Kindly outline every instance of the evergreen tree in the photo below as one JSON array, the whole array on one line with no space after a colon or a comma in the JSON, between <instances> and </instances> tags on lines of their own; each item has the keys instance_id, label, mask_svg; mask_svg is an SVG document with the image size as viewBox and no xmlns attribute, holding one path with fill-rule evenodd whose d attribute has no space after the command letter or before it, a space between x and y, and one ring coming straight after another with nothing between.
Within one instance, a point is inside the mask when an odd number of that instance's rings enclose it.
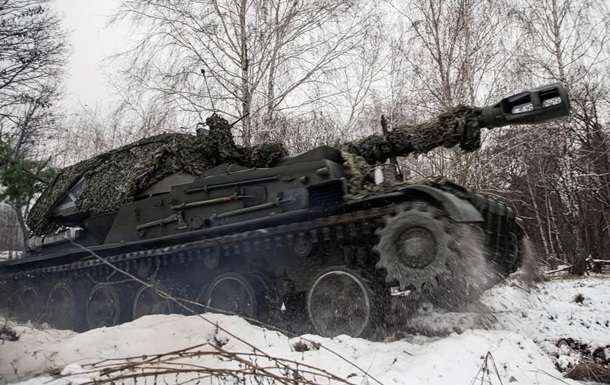
<instances>
[{"instance_id":1,"label":"evergreen tree","mask_svg":"<svg viewBox=\"0 0 610 385\"><path fill-rule=\"evenodd\" d=\"M38 151L41 147L41 142L47 139L52 134L56 116L54 106L60 94L60 86L67 55L65 34L61 27L61 20L49 5L49 0L5 0L0 2L0 202L5 202L15 209L25 239L28 233L24 218L27 213L31 199L38 193L45 182L53 174L46 161L39 160Z\"/></svg>"}]
</instances>

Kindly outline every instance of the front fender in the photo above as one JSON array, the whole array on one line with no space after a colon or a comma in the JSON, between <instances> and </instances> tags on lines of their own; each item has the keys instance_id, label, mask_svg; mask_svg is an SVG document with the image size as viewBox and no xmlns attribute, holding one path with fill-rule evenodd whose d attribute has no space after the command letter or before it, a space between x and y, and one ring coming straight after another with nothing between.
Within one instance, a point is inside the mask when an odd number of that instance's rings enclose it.
<instances>
[{"instance_id":1,"label":"front fender","mask_svg":"<svg viewBox=\"0 0 610 385\"><path fill-rule=\"evenodd\" d=\"M460 198L453 194L428 185L411 185L400 190L408 196L411 195L418 198L424 197L429 201L438 203L440 207L442 207L449 217L456 222L483 222L484 219L479 211L468 201Z\"/></svg>"}]
</instances>

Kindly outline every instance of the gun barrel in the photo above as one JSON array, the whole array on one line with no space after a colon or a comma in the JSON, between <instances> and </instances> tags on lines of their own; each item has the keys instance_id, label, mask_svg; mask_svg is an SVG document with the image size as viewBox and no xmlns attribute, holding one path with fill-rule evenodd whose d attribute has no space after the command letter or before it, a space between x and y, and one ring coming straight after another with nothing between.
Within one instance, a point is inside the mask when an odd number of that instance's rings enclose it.
<instances>
[{"instance_id":1,"label":"gun barrel","mask_svg":"<svg viewBox=\"0 0 610 385\"><path fill-rule=\"evenodd\" d=\"M568 93L563 83L553 83L519 93L503 99L494 105L483 107L479 120L480 127L492 128L515 124L534 124L539 123L569 115L571 108Z\"/></svg>"}]
</instances>

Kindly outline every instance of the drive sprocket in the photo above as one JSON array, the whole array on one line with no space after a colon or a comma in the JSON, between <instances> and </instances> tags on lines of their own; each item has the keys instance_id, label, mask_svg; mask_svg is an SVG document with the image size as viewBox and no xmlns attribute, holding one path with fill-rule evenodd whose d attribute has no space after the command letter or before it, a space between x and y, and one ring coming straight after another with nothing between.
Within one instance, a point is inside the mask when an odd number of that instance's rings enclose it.
<instances>
[{"instance_id":1,"label":"drive sprocket","mask_svg":"<svg viewBox=\"0 0 610 385\"><path fill-rule=\"evenodd\" d=\"M375 267L386 270L386 281L398 283L402 291L410 290L409 297L420 302L431 302L445 308L452 308L469 300L471 292L484 287L483 281L487 281L489 274L483 250L483 240L479 232L470 225L464 224L455 224L438 209L428 203L418 202L404 208L395 215L386 219L386 225L378 231L379 240L376 249L380 256Z\"/></svg>"}]
</instances>

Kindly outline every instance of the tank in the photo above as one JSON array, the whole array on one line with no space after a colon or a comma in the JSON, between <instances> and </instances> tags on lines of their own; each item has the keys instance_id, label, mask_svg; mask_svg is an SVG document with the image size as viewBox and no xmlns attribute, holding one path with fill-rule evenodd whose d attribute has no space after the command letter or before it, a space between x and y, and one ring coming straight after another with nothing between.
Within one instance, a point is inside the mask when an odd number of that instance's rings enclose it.
<instances>
[{"instance_id":1,"label":"tank","mask_svg":"<svg viewBox=\"0 0 610 385\"><path fill-rule=\"evenodd\" d=\"M314 332L324 336L346 335L372 337L403 324L424 303L456 310L520 267L525 234L514 211L504 203L439 177L405 181L397 177L396 157L459 145L465 152L479 149L481 129L514 124L535 124L568 115L571 108L565 87L558 82L514 95L483 108L459 106L426 122L383 129L383 133L335 146L324 146L290 157L280 143L267 143L247 148L234 144L230 123L214 113L194 134L164 134L147 138L60 170L30 211L28 222L32 235L25 257L0 263L1 306L13 317L47 322L56 327L79 331L126 322L147 314L223 312L298 332Z\"/></svg>"}]
</instances>

